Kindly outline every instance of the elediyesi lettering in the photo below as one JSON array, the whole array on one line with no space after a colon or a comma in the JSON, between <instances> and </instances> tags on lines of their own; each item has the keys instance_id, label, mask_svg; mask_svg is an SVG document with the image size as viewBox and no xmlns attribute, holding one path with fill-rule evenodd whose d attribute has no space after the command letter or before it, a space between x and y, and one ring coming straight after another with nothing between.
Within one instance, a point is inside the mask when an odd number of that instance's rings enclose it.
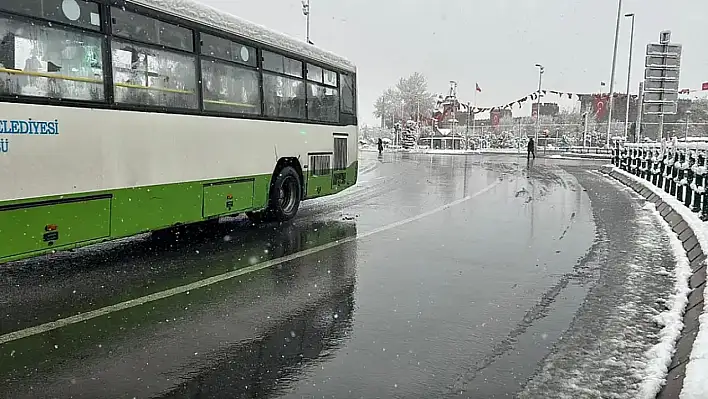
<instances>
[{"instance_id":1,"label":"elediyesi lettering","mask_svg":"<svg viewBox=\"0 0 708 399\"><path fill-rule=\"evenodd\" d=\"M30 134L53 135L59 134L59 125L58 120L50 121L36 121L31 119L25 120L0 120L0 134Z\"/></svg>"}]
</instances>

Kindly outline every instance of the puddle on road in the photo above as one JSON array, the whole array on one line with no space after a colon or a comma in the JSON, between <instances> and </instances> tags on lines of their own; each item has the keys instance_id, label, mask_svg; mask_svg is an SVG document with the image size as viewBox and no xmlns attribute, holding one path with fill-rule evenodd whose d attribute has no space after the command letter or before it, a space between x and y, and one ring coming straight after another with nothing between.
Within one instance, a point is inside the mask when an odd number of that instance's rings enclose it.
<instances>
[{"instance_id":1,"label":"puddle on road","mask_svg":"<svg viewBox=\"0 0 708 399\"><path fill-rule=\"evenodd\" d=\"M345 342L351 329L355 301L357 241L349 241L322 251L319 258L300 258L263 270L181 294L0 345L0 392L13 392L13 398L58 396L80 398L111 397L117 392L126 397L180 397L193 394L239 397L243 395L271 396L287 386L288 379L296 380L305 368L311 367ZM355 224L333 222L304 225L270 242L274 254L335 243L341 238L356 236ZM233 245L234 252L223 249L202 252L201 264L220 263L228 259L233 263L240 255L240 245ZM159 252L146 257L161 257Z\"/></svg>"}]
</instances>

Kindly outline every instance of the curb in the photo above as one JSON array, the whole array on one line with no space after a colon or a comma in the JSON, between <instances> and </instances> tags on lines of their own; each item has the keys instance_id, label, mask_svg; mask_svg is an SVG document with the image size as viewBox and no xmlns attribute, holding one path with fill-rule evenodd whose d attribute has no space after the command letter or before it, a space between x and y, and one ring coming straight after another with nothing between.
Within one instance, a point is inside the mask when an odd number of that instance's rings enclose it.
<instances>
[{"instance_id":1,"label":"curb","mask_svg":"<svg viewBox=\"0 0 708 399\"><path fill-rule=\"evenodd\" d=\"M690 358L691 352L699 327L699 318L703 310L703 291L706 284L706 256L703 252L694 232L680 214L656 195L639 183L621 174L617 173L609 166L602 166L601 173L610 176L627 186L633 189L648 201L654 203L660 214L678 236L686 252L692 272L689 282L690 293L683 317L684 326L675 345L675 350L668 371L665 384L657 396L658 399L678 398L682 389L686 366Z\"/></svg>"}]
</instances>

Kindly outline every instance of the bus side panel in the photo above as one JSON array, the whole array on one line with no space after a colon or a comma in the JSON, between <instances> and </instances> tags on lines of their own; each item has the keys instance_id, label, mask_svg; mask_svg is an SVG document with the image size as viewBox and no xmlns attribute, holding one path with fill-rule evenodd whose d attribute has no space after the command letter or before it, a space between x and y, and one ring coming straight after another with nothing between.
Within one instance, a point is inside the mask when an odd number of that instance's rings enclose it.
<instances>
[{"instance_id":1,"label":"bus side panel","mask_svg":"<svg viewBox=\"0 0 708 399\"><path fill-rule=\"evenodd\" d=\"M114 192L112 227L111 236L116 237L126 236L174 225L179 222L185 224L202 220L202 184L198 182L191 182L116 190Z\"/></svg>"},{"instance_id":2,"label":"bus side panel","mask_svg":"<svg viewBox=\"0 0 708 399\"><path fill-rule=\"evenodd\" d=\"M23 201L14 201L0 206L0 242L6 243L0 247L0 263L117 238L125 237L166 227L197 222L213 217L233 215L247 211L263 209L266 205L271 175L245 177L248 187L229 187L236 177L225 182L193 182L112 190L107 192L94 193L88 198L77 195L44 198L41 202ZM209 202L203 192L210 187L219 189ZM226 197L230 193L234 198L234 205L229 210ZM46 226L54 226L50 231Z\"/></svg>"},{"instance_id":3,"label":"bus side panel","mask_svg":"<svg viewBox=\"0 0 708 399\"><path fill-rule=\"evenodd\" d=\"M90 198L65 201L48 201L43 203L14 206L8 206L0 210L0 259L17 255L51 251L57 248L75 246L82 243L107 238L110 234L111 200L110 196L101 196L97 198Z\"/></svg>"},{"instance_id":4,"label":"bus side panel","mask_svg":"<svg viewBox=\"0 0 708 399\"><path fill-rule=\"evenodd\" d=\"M111 236L115 238L128 236L144 232L176 225L198 222L211 217L224 216L265 208L267 193L271 178L270 174L246 177L249 181L248 191L253 197L246 199L244 190L233 188L231 193L235 198L234 205L230 211L226 206L226 199L218 199L223 208L220 212L213 211L216 199L212 196L208 198L204 195L214 190L207 187L220 187L224 182L192 182L114 190L113 211ZM219 190L219 194L229 195L225 190L222 194ZM235 176L227 182L241 177ZM238 205L244 203L248 205Z\"/></svg>"},{"instance_id":5,"label":"bus side panel","mask_svg":"<svg viewBox=\"0 0 708 399\"><path fill-rule=\"evenodd\" d=\"M203 207L203 217L207 218L225 215L232 213L245 211L253 208L254 185L252 180L235 181L203 185L204 196Z\"/></svg>"}]
</instances>

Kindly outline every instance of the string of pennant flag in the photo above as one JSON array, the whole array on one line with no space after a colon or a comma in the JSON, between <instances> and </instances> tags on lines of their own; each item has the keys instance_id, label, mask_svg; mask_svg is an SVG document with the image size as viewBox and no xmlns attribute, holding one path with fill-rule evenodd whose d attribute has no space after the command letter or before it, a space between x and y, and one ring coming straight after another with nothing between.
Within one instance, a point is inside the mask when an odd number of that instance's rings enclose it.
<instances>
[{"instance_id":1,"label":"string of pennant flag","mask_svg":"<svg viewBox=\"0 0 708 399\"><path fill-rule=\"evenodd\" d=\"M508 109L512 109L515 105L519 108L522 108L525 102L530 100L535 101L539 98L539 94L542 97L546 96L548 93L558 95L560 99L566 97L572 100L575 96L579 101L582 97L589 96L599 96L604 98L609 97L607 93L600 94L594 93L580 93L564 92L553 90L537 90L515 101L513 101L507 104L491 107L471 107L473 113L478 113L497 110ZM626 94L615 93L614 98L626 96ZM460 109L467 111L467 106L464 104L460 104ZM478 87L477 85L477 91L481 91Z\"/></svg>"},{"instance_id":2,"label":"string of pennant flag","mask_svg":"<svg viewBox=\"0 0 708 399\"><path fill-rule=\"evenodd\" d=\"M506 104L493 107L472 107L472 111L474 114L483 112L506 109L512 109L515 105L521 108L526 101L537 101L540 92L541 97L545 96L549 93L557 95L561 98L566 97L566 95L569 100L576 96L579 101L583 97L598 97L602 99L605 99L609 97L609 93L580 93L564 92L553 90L537 90L517 100ZM682 89L677 93L682 94L688 94L699 90ZM626 94L618 93L614 93L613 98L626 97ZM464 104L460 104L460 109L467 113L467 106ZM702 84L702 90L708 90L708 82ZM476 84L476 92L482 92L478 84ZM636 94L631 96L636 99ZM602 86L605 86L604 81Z\"/></svg>"}]
</instances>

